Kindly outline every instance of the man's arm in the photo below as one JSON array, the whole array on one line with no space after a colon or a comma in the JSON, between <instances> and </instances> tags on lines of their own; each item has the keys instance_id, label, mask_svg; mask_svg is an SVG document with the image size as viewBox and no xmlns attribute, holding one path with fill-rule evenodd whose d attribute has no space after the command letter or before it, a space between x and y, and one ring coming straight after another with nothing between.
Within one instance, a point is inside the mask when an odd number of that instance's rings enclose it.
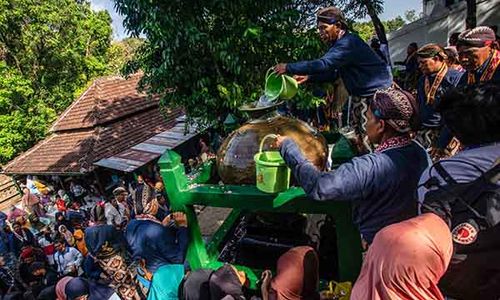
<instances>
[{"instance_id":1,"label":"man's arm","mask_svg":"<svg viewBox=\"0 0 500 300\"><path fill-rule=\"evenodd\" d=\"M80 266L81 266L83 260L83 256L77 249L72 247L71 250L72 251L74 256L75 256L74 266L77 268Z\"/></svg>"},{"instance_id":2,"label":"man's arm","mask_svg":"<svg viewBox=\"0 0 500 300\"><path fill-rule=\"evenodd\" d=\"M333 82L337 79L339 75L338 70L329 70L329 71L322 73L309 75L307 81L310 82L316 83Z\"/></svg>"},{"instance_id":3,"label":"man's arm","mask_svg":"<svg viewBox=\"0 0 500 300\"><path fill-rule=\"evenodd\" d=\"M288 63L286 66L286 70L288 73L300 75L306 75L317 74L327 72L331 72L349 63L351 59L349 54L352 53L352 49L350 49L349 44L346 40L341 39L332 47L329 50L324 56L319 59L307 61L302 61L294 63Z\"/></svg>"},{"instance_id":4,"label":"man's arm","mask_svg":"<svg viewBox=\"0 0 500 300\"><path fill-rule=\"evenodd\" d=\"M350 162L342 164L337 170L329 172L324 172L320 171L310 162L305 158L298 147L292 139L285 139L280 150L282 156L292 171L299 184L302 186L307 195L315 200L324 201L324 200L351 201L362 199L366 181L371 167L368 160L359 160L355 162Z\"/></svg>"},{"instance_id":5,"label":"man's arm","mask_svg":"<svg viewBox=\"0 0 500 300\"><path fill-rule=\"evenodd\" d=\"M183 263L185 259L187 252L189 241L188 227L180 227L178 228L177 229L177 239L179 247L179 254L181 255L182 261L181 263Z\"/></svg>"}]
</instances>

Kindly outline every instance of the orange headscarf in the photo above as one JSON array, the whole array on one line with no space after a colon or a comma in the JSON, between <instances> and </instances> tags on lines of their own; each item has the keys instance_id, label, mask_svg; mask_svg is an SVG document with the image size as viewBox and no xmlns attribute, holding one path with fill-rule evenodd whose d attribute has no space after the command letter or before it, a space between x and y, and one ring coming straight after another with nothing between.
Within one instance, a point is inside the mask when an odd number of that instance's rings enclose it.
<instances>
[{"instance_id":1,"label":"orange headscarf","mask_svg":"<svg viewBox=\"0 0 500 300\"><path fill-rule=\"evenodd\" d=\"M447 268L453 252L452 238L449 228L441 218L434 214L428 213L405 221L388 226L378 233L369 249L362 268L361 273L352 290L351 300L369 299L374 300L390 299L395 300L411 299L430 300L443 300L444 298L437 285Z\"/></svg>"},{"instance_id":2,"label":"orange headscarf","mask_svg":"<svg viewBox=\"0 0 500 300\"><path fill-rule=\"evenodd\" d=\"M75 239L75 243L76 247L80 252L83 256L87 256L88 251L85 243L84 236L84 232L80 229L76 229L73 235Z\"/></svg>"}]
</instances>

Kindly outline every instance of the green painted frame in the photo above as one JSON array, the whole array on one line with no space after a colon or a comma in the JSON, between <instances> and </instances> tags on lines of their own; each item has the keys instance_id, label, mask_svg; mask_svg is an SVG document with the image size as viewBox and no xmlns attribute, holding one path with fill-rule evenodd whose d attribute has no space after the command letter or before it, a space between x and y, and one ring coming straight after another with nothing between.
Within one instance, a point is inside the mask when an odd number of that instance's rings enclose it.
<instances>
[{"instance_id":1,"label":"green painted frame","mask_svg":"<svg viewBox=\"0 0 500 300\"><path fill-rule=\"evenodd\" d=\"M361 265L361 246L359 233L352 222L350 204L343 202L330 202L313 201L306 196L302 188L293 187L286 191L278 194L269 194L259 191L255 186L245 185L226 185L206 184L210 178L213 161L209 161L201 166L194 175L186 175L184 167L181 161L181 156L172 150L167 150L158 161L162 178L173 210L185 211L188 219L190 238L187 259L192 269L209 268L217 268L224 263L217 261L218 254L218 247L235 222L242 211L292 212L296 213L329 214L336 219L337 243L339 258L339 281L355 281L359 273ZM203 240L193 204L217 207L233 208L231 212L207 245ZM237 268L246 272L250 282L250 288L256 289L261 270L254 270L244 266L236 266Z\"/></svg>"}]
</instances>

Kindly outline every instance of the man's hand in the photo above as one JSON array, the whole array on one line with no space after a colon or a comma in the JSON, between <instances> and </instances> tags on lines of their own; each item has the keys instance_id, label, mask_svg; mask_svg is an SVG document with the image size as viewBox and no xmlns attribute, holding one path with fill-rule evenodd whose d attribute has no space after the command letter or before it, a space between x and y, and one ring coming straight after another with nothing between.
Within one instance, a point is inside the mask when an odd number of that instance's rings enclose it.
<instances>
[{"instance_id":1,"label":"man's hand","mask_svg":"<svg viewBox=\"0 0 500 300\"><path fill-rule=\"evenodd\" d=\"M268 300L269 298L269 287L271 282L272 276L272 274L270 270L265 270L261 275L261 289L262 299L264 300Z\"/></svg>"},{"instance_id":2,"label":"man's hand","mask_svg":"<svg viewBox=\"0 0 500 300\"><path fill-rule=\"evenodd\" d=\"M302 84L307 82L309 78L309 76L307 75L296 75L292 77L297 81L298 84Z\"/></svg>"},{"instance_id":3,"label":"man's hand","mask_svg":"<svg viewBox=\"0 0 500 300\"><path fill-rule=\"evenodd\" d=\"M278 64L273 68L275 73L279 75L285 74L286 72L286 70L287 64L283 63L279 63L281 64Z\"/></svg>"},{"instance_id":4,"label":"man's hand","mask_svg":"<svg viewBox=\"0 0 500 300\"><path fill-rule=\"evenodd\" d=\"M174 212L172 215L173 220L175 221L177 226L180 227L187 227L188 225L187 217L185 213L181 212Z\"/></svg>"},{"instance_id":5,"label":"man's hand","mask_svg":"<svg viewBox=\"0 0 500 300\"><path fill-rule=\"evenodd\" d=\"M433 160L440 159L446 156L446 153L444 149L441 149L436 147L432 147L429 154L430 156Z\"/></svg>"},{"instance_id":6,"label":"man's hand","mask_svg":"<svg viewBox=\"0 0 500 300\"><path fill-rule=\"evenodd\" d=\"M279 149L280 148L284 140L288 138L289 137L285 136L278 135L276 139L276 145Z\"/></svg>"}]
</instances>

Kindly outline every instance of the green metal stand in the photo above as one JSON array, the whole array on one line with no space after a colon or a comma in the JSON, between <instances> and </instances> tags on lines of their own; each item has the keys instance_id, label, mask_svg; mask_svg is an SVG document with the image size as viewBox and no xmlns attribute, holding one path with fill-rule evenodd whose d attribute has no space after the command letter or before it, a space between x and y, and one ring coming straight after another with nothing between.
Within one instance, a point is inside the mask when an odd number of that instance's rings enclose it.
<instances>
[{"instance_id":1,"label":"green metal stand","mask_svg":"<svg viewBox=\"0 0 500 300\"><path fill-rule=\"evenodd\" d=\"M260 191L254 186L203 184L210 179L212 162L205 163L194 176L186 176L180 155L173 151L169 150L159 160L160 171L173 210L180 210L185 212L189 221L190 241L187 256L188 261L192 269L207 268L217 268L224 263L217 261L218 254L218 246L223 240L242 211L277 212L286 212L316 214L328 214L334 217L336 221L338 256L339 254L339 281L354 281L359 273L361 262L361 246L359 233L352 223L349 203L313 201L305 196L303 189L294 187L282 193L276 194L267 194ZM193 208L194 204L216 207L234 208L231 213L206 246L203 241L196 215ZM256 288L256 283L260 276L260 271L251 269L244 266L235 266L239 269L245 271L250 281L250 288Z\"/></svg>"}]
</instances>

